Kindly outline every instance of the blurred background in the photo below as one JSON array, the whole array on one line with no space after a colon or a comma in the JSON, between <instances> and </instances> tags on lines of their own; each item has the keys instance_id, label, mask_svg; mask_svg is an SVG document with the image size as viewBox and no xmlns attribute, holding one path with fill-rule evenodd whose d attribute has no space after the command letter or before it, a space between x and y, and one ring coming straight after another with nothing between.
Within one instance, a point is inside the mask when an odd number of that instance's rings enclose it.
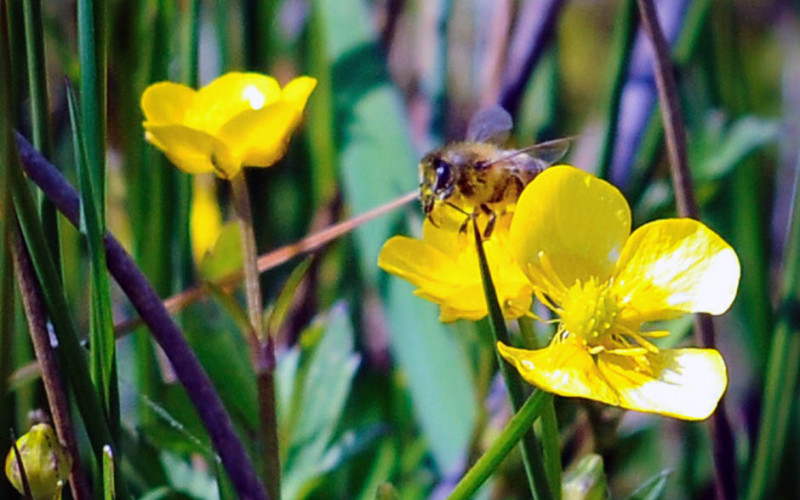
<instances>
[{"instance_id":1,"label":"blurred background","mask_svg":"<svg viewBox=\"0 0 800 500\"><path fill-rule=\"evenodd\" d=\"M633 209L635 225L676 214L664 144L649 41L640 28L635 3L627 0L381 0L193 0L110 0L98 32L107 39L107 222L164 298L234 271L241 263L234 230L223 234L207 256L196 262L189 229L193 192L212 190L225 220L234 220L227 184L211 177L194 179L176 169L144 139L139 99L147 84L168 79L198 87L229 71L264 71L284 83L302 73L320 80L286 157L272 168L247 170L260 253L272 250L329 225L380 206L418 187L417 160L434 146L463 138L468 120L479 108L499 102L515 117L512 145L523 146L558 137L575 136L566 161L610 180L624 192ZM372 499L379 484L391 483L401 499L443 498L500 431L510 416L486 321L440 324L436 307L412 294L412 286L379 270L375 262L383 242L394 233L421 235L422 210L414 202L361 227L317 251L306 261L302 255L261 275L265 301L273 311L279 340L278 398L285 498ZM688 137L691 168L703 220L736 248L743 271L738 298L731 311L716 321L719 345L728 365L727 413L734 433L739 498L793 498L799 488L800 419L797 410L798 320L792 291L798 278L783 272L798 168L800 97L800 8L789 1L664 0L656 1L664 33L670 43ZM209 440L185 393L146 330L139 328L118 340L124 476L135 498L222 498ZM576 477L606 485L612 498L712 498L712 462L707 423L689 423L571 400L556 399L564 470L596 452L603 461ZM246 441L257 428L256 388L239 320L244 302L240 290L232 297L219 290L188 306L176 316ZM46 83L47 156L77 186L65 82L79 86L78 27L74 1L40 3L45 63L37 81ZM10 334L9 389L0 405L2 421L23 434L29 410L46 406L18 300L12 316L1 318ZM29 139L32 117L21 0L7 0L11 75L0 75L14 86L14 124ZM64 288L81 332L89 330L86 250L76 229L61 221L59 235ZM516 449L480 493L483 499L529 498L522 463ZM692 344L691 318L670 323L669 345ZM116 320L135 316L120 290L111 288ZM756 452L760 429L777 433L761 454ZM780 402L780 409L764 417L768 400ZM3 499L15 495L4 481Z\"/></svg>"}]
</instances>

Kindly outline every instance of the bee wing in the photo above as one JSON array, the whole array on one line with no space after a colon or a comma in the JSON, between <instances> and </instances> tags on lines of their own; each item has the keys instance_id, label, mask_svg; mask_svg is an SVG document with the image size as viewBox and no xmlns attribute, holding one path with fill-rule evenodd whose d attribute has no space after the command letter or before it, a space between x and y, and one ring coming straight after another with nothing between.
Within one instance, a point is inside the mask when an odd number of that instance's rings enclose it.
<instances>
[{"instance_id":1,"label":"bee wing","mask_svg":"<svg viewBox=\"0 0 800 500\"><path fill-rule=\"evenodd\" d=\"M527 147L515 150L504 156L493 161L492 164L511 159L521 154L527 154L540 163L545 167L557 162L565 156L571 145L573 137L566 137L535 144Z\"/></svg>"},{"instance_id":2,"label":"bee wing","mask_svg":"<svg viewBox=\"0 0 800 500\"><path fill-rule=\"evenodd\" d=\"M513 126L513 121L508 112L498 105L480 110L473 116L468 126L466 140L473 142L482 142L503 143L507 138L509 133Z\"/></svg>"},{"instance_id":3,"label":"bee wing","mask_svg":"<svg viewBox=\"0 0 800 500\"><path fill-rule=\"evenodd\" d=\"M539 143L516 151L519 153L526 153L541 160L549 165L557 162L564 158L572 143L572 137L567 137Z\"/></svg>"}]
</instances>

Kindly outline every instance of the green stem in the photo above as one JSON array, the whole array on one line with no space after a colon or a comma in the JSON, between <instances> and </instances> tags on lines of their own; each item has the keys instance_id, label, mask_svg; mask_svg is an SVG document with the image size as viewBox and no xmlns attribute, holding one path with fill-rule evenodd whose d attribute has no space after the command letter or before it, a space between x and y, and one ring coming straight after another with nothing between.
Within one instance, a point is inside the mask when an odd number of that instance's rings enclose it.
<instances>
[{"instance_id":1,"label":"green stem","mask_svg":"<svg viewBox=\"0 0 800 500\"><path fill-rule=\"evenodd\" d=\"M481 233L478 228L477 221L473 218L472 225L479 261L491 326L495 341L510 345L510 340L491 275L482 240ZM528 428L528 432L524 433L522 444L522 454L526 472L534 499L539 500L553 500L553 496L544 466L540 444L532 428ZM495 351L500 370L504 378L514 412L519 411L524 403L524 394L521 380L513 369L504 361L499 352Z\"/></svg>"},{"instance_id":2,"label":"green stem","mask_svg":"<svg viewBox=\"0 0 800 500\"><path fill-rule=\"evenodd\" d=\"M535 422L535 428L542 442L545 468L551 489L555 498L561 499L562 477L561 450L560 445L558 422L554 404L554 397L545 403L540 419ZM524 341L525 347L529 349L540 349L546 347L546 343L538 336L532 319L528 317L519 317L518 322Z\"/></svg>"},{"instance_id":3,"label":"green stem","mask_svg":"<svg viewBox=\"0 0 800 500\"><path fill-rule=\"evenodd\" d=\"M244 255L244 272L246 297L248 312L253 334L259 342L263 342L263 310L257 262L258 257L255 238L250 200L244 173L243 171L230 180L232 189L232 199L240 226L242 242L242 248Z\"/></svg>"},{"instance_id":4,"label":"green stem","mask_svg":"<svg viewBox=\"0 0 800 500\"><path fill-rule=\"evenodd\" d=\"M264 335L262 302L257 261L258 257L249 194L243 170L230 180L232 188L232 199L240 225L244 258L244 273L247 307L251 330L247 336L251 352L251 360L257 381L259 401L260 434L264 457L264 466L263 477L270 498L280 499L280 461L278 444L274 373L275 367L274 339Z\"/></svg>"},{"instance_id":5,"label":"green stem","mask_svg":"<svg viewBox=\"0 0 800 500\"><path fill-rule=\"evenodd\" d=\"M552 402L552 395L537 390L528 398L495 441L459 482L453 492L449 495L448 500L472 499L480 486L486 481L521 438L530 431L532 425L548 402Z\"/></svg>"}]
</instances>

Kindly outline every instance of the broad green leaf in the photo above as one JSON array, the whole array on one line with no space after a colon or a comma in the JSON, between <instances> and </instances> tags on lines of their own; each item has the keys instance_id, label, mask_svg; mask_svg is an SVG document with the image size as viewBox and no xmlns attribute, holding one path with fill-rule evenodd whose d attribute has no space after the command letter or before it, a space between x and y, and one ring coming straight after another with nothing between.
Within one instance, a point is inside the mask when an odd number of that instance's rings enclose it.
<instances>
[{"instance_id":1,"label":"broad green leaf","mask_svg":"<svg viewBox=\"0 0 800 500\"><path fill-rule=\"evenodd\" d=\"M308 357L301 358L301 364L307 363L302 391L299 397L301 411L289 437L289 455L284 467L285 475L282 486L283 497L287 499L303 498L310 489L309 483L327 470L325 457L336 445L331 445L335 431L342 416L356 370L360 362L360 356L354 352L354 337L347 310L342 304L332 309L324 333Z\"/></svg>"},{"instance_id":2,"label":"broad green leaf","mask_svg":"<svg viewBox=\"0 0 800 500\"><path fill-rule=\"evenodd\" d=\"M435 306L413 295L413 285L392 276L389 281L387 314L391 331L390 341L392 350L407 380L422 432L427 441L439 471L446 474L463 465L476 416L475 400L472 393L471 378L465 355L459 344L444 325L439 322Z\"/></svg>"},{"instance_id":3,"label":"broad green leaf","mask_svg":"<svg viewBox=\"0 0 800 500\"><path fill-rule=\"evenodd\" d=\"M410 142L407 122L399 92L390 81L379 47L367 3L362 0L344 0L335 2L314 2L315 8L319 9L323 42L331 69L332 88L336 97L334 115L338 133L337 142L339 152L340 177L347 202L354 213L363 213L414 189L417 184L417 159ZM376 283L378 272L376 263L380 249L398 220L399 214L394 217L384 217L355 230L363 272L371 283Z\"/></svg>"},{"instance_id":4,"label":"broad green leaf","mask_svg":"<svg viewBox=\"0 0 800 500\"><path fill-rule=\"evenodd\" d=\"M174 489L185 493L198 500L219 500L219 494L215 479L207 473L191 465L175 455L165 451L161 453L160 457L168 476L170 484Z\"/></svg>"},{"instance_id":5,"label":"broad green leaf","mask_svg":"<svg viewBox=\"0 0 800 500\"><path fill-rule=\"evenodd\" d=\"M185 315L187 339L207 372L226 407L234 415L252 429L258 429L257 400L257 389L253 372L249 359L249 352L242 335L235 326L233 320L229 321L218 316L218 310L201 304L188 310L189 314Z\"/></svg>"}]
</instances>

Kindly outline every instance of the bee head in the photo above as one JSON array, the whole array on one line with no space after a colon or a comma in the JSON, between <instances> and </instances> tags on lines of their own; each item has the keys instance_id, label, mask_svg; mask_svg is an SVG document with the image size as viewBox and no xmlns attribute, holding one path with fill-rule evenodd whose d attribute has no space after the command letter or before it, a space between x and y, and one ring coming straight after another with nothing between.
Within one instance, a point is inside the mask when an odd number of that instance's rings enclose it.
<instances>
[{"instance_id":1,"label":"bee head","mask_svg":"<svg viewBox=\"0 0 800 500\"><path fill-rule=\"evenodd\" d=\"M430 214L437 200L445 200L454 192L456 171L452 163L444 158L441 151L434 151L423 158L419 166L420 176L420 192L423 208L426 214Z\"/></svg>"},{"instance_id":2,"label":"bee head","mask_svg":"<svg viewBox=\"0 0 800 500\"><path fill-rule=\"evenodd\" d=\"M455 169L452 163L443 157L439 150L424 157L420 164L420 186L423 192L428 191L440 199L444 199L452 193L455 183Z\"/></svg>"}]
</instances>

